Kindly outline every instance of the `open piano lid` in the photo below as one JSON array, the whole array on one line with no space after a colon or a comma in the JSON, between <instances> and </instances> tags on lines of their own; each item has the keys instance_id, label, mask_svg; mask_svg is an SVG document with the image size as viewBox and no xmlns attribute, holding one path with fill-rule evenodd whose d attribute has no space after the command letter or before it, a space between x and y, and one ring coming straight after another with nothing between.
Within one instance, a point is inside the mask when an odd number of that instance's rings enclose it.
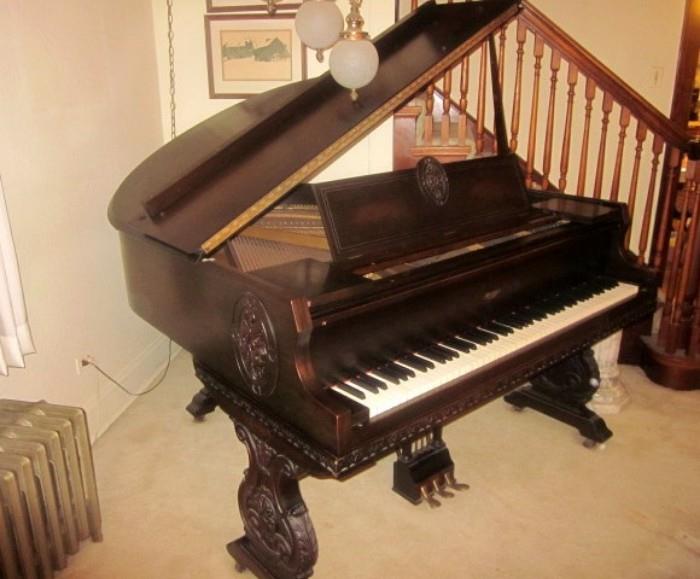
<instances>
[{"instance_id":1,"label":"open piano lid","mask_svg":"<svg viewBox=\"0 0 700 579\"><path fill-rule=\"evenodd\" d=\"M512 17L518 10L518 0L484 0L464 3L436 5L432 0L374 40L380 59L377 77L361 92L359 102L353 103L347 90L337 84L328 73L317 78L290 85L253 97L214 116L184 133L155 152L131 173L117 191L110 206L109 219L120 230L148 236L185 253L199 256L210 253L281 200L295 187L313 175L377 126L424 86L454 65Z\"/></svg>"}]
</instances>

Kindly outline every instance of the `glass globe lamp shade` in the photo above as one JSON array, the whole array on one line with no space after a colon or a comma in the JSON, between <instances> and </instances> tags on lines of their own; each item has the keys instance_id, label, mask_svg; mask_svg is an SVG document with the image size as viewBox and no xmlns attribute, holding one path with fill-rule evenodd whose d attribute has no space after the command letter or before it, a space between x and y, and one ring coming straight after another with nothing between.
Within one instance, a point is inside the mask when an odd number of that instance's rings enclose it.
<instances>
[{"instance_id":1,"label":"glass globe lamp shade","mask_svg":"<svg viewBox=\"0 0 700 579\"><path fill-rule=\"evenodd\" d=\"M321 62L323 50L330 48L337 42L344 26L343 15L333 0L308 0L301 5L295 18L295 29L302 43L312 49L317 51L317 57Z\"/></svg>"},{"instance_id":2,"label":"glass globe lamp shade","mask_svg":"<svg viewBox=\"0 0 700 579\"><path fill-rule=\"evenodd\" d=\"M376 75L379 63L378 53L372 42L367 39L342 39L336 44L331 53L329 62L331 74L338 84L351 90L353 100L357 100L357 90L369 84Z\"/></svg>"}]
</instances>

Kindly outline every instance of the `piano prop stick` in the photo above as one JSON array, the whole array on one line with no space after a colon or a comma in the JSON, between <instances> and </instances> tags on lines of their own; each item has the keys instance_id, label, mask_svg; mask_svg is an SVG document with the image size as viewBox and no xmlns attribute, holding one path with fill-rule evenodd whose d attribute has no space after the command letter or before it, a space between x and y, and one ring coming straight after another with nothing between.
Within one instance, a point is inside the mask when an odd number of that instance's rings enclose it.
<instances>
[{"instance_id":1,"label":"piano prop stick","mask_svg":"<svg viewBox=\"0 0 700 579\"><path fill-rule=\"evenodd\" d=\"M129 302L136 313L191 353L202 388L186 409L198 420L218 407L230 417L250 459L237 496L245 534L227 546L236 563L261 578L303 579L311 575L319 552L316 536L298 484L306 476L347 480L396 452L394 490L405 499L434 506L467 486L456 482L451 456L442 439L442 427L531 381L532 386L508 398L515 406L536 408L577 427L588 440L602 443L611 433L584 406L597 374L587 350L594 343L655 311L658 280L625 249L626 211L620 203L527 189L519 157L509 151L498 69L491 72L498 154L447 163L426 156L413 168L322 183L308 181L414 97L479 51L484 62L486 41L520 13L518 0L437 4L430 0L375 40L381 63L376 77L354 104L328 74L251 97L194 127L155 152L129 175L112 199L108 216L120 235ZM497 61L494 43L488 42L493 67Z\"/></svg>"}]
</instances>

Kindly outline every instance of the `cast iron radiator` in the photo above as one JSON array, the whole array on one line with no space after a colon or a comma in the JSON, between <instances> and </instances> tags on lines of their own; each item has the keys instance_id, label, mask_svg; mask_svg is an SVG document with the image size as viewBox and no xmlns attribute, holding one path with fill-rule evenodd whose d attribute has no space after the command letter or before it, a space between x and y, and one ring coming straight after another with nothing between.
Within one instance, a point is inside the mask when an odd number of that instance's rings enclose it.
<instances>
[{"instance_id":1,"label":"cast iron radiator","mask_svg":"<svg viewBox=\"0 0 700 579\"><path fill-rule=\"evenodd\" d=\"M53 577L53 571L66 568L68 556L77 552L81 541L90 537L94 541L101 541L101 519L92 454L86 416L82 409L39 402L33 403L0 399L0 577L7 579L40 579Z\"/></svg>"}]
</instances>

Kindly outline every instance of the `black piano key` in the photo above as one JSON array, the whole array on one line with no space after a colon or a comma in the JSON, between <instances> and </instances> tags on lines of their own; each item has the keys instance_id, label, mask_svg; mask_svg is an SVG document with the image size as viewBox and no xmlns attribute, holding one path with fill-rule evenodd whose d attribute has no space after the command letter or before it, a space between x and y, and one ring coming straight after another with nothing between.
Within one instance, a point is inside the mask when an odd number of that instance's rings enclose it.
<instances>
[{"instance_id":1,"label":"black piano key","mask_svg":"<svg viewBox=\"0 0 700 579\"><path fill-rule=\"evenodd\" d=\"M522 312L513 312L508 315L510 319L519 323L524 327L534 324L534 318L521 313Z\"/></svg>"},{"instance_id":2,"label":"black piano key","mask_svg":"<svg viewBox=\"0 0 700 579\"><path fill-rule=\"evenodd\" d=\"M381 367L372 368L371 372L376 375L381 377L382 379L394 384L399 384L401 380L401 376L396 374L397 373L389 369L384 366L379 366Z\"/></svg>"},{"instance_id":3,"label":"black piano key","mask_svg":"<svg viewBox=\"0 0 700 579\"><path fill-rule=\"evenodd\" d=\"M407 354L400 357L397 361L416 370L423 372L426 372L430 369L434 368L436 366L431 362L419 357L412 354Z\"/></svg>"},{"instance_id":4,"label":"black piano key","mask_svg":"<svg viewBox=\"0 0 700 579\"><path fill-rule=\"evenodd\" d=\"M478 328L470 326L471 327L462 328L456 332L458 337L465 339L483 346L488 344L498 339L496 335L486 332L480 331Z\"/></svg>"},{"instance_id":5,"label":"black piano key","mask_svg":"<svg viewBox=\"0 0 700 579\"><path fill-rule=\"evenodd\" d=\"M352 376L351 381L363 386L367 386L381 389L386 390L388 385L382 381L372 377L366 374L356 374Z\"/></svg>"},{"instance_id":6,"label":"black piano key","mask_svg":"<svg viewBox=\"0 0 700 579\"><path fill-rule=\"evenodd\" d=\"M487 321L480 324L479 327L490 332L497 334L501 336L506 336L514 331L510 328L507 328L498 324L494 323L490 321Z\"/></svg>"},{"instance_id":7,"label":"black piano key","mask_svg":"<svg viewBox=\"0 0 700 579\"><path fill-rule=\"evenodd\" d=\"M393 371L399 374L402 379L406 379L415 377L415 372L408 368L402 366L393 362L386 362L388 363L384 366L389 368Z\"/></svg>"},{"instance_id":8,"label":"black piano key","mask_svg":"<svg viewBox=\"0 0 700 579\"><path fill-rule=\"evenodd\" d=\"M340 382L334 385L339 389L357 398L362 400L366 399L365 393L361 390L343 382Z\"/></svg>"},{"instance_id":9,"label":"black piano key","mask_svg":"<svg viewBox=\"0 0 700 579\"><path fill-rule=\"evenodd\" d=\"M524 328L527 324L523 322L512 316L506 315L504 316L500 316L494 320L496 322L500 324L505 325L512 328L520 329Z\"/></svg>"},{"instance_id":10,"label":"black piano key","mask_svg":"<svg viewBox=\"0 0 700 579\"><path fill-rule=\"evenodd\" d=\"M439 343L432 343L427 347L431 348L450 359L458 358L459 354L453 350L440 345Z\"/></svg>"},{"instance_id":11,"label":"black piano key","mask_svg":"<svg viewBox=\"0 0 700 579\"><path fill-rule=\"evenodd\" d=\"M449 347L466 353L471 351L477 347L473 344L455 337L446 336L440 339L441 343Z\"/></svg>"},{"instance_id":12,"label":"black piano key","mask_svg":"<svg viewBox=\"0 0 700 579\"><path fill-rule=\"evenodd\" d=\"M445 354L434 348L429 346L417 350L417 353L421 356L438 363L443 364L450 360L451 356Z\"/></svg>"}]
</instances>

